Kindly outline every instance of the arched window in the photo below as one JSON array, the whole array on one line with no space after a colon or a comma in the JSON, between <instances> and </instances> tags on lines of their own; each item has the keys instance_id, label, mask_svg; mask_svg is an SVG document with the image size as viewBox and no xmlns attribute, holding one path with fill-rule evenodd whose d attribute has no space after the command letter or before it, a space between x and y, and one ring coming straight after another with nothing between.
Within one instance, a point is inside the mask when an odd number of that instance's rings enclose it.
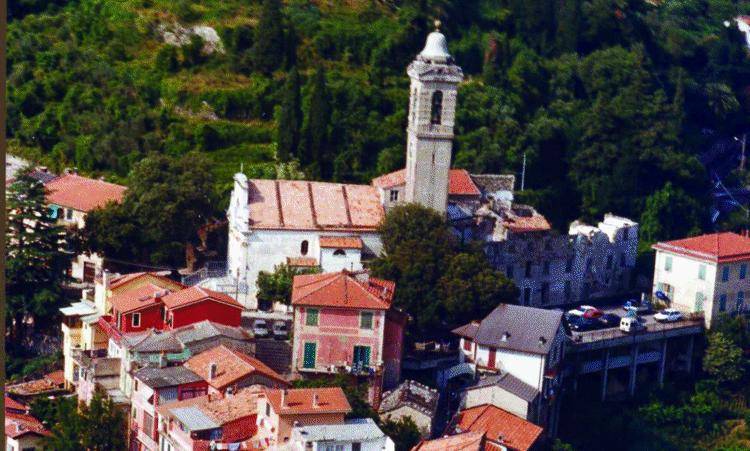
<instances>
[{"instance_id":1,"label":"arched window","mask_svg":"<svg viewBox=\"0 0 750 451\"><path fill-rule=\"evenodd\" d=\"M443 95L442 91L435 91L432 96L431 111L431 124L441 124L442 106Z\"/></svg>"},{"instance_id":2,"label":"arched window","mask_svg":"<svg viewBox=\"0 0 750 451\"><path fill-rule=\"evenodd\" d=\"M344 250L342 249L338 249L334 251L333 255L336 256L344 256L346 255Z\"/></svg>"},{"instance_id":3,"label":"arched window","mask_svg":"<svg viewBox=\"0 0 750 451\"><path fill-rule=\"evenodd\" d=\"M301 242L300 252L302 256L303 256L307 255L308 251L309 244L307 240L305 240Z\"/></svg>"}]
</instances>

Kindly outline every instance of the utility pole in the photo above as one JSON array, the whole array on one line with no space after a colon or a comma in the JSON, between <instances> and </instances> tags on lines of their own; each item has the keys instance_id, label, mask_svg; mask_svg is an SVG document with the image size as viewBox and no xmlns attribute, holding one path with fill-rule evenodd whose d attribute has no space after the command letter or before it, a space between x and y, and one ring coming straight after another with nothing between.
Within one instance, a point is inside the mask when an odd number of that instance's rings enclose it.
<instances>
[{"instance_id":1,"label":"utility pole","mask_svg":"<svg viewBox=\"0 0 750 451\"><path fill-rule=\"evenodd\" d=\"M740 170L743 171L745 170L746 156L746 137L747 133L743 133L741 143L741 155L740 166Z\"/></svg>"},{"instance_id":2,"label":"utility pole","mask_svg":"<svg viewBox=\"0 0 750 451\"><path fill-rule=\"evenodd\" d=\"M523 157L523 161L521 179L521 185L520 190L523 191L525 186L525 181L526 161L526 152L524 151ZM744 154L744 145L743 147L743 156Z\"/></svg>"}]
</instances>

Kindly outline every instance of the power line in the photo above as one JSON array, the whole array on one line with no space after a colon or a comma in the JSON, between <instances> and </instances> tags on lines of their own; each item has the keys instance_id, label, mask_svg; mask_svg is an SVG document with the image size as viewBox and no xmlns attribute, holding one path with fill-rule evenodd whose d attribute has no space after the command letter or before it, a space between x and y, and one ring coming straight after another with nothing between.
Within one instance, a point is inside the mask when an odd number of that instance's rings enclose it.
<instances>
[{"instance_id":1,"label":"power line","mask_svg":"<svg viewBox=\"0 0 750 451\"><path fill-rule=\"evenodd\" d=\"M164 270L175 271L179 271L180 268L176 268L160 266L148 265L143 264L139 263L120 260L108 257L104 257L106 261L126 265L143 268L149 269Z\"/></svg>"}]
</instances>

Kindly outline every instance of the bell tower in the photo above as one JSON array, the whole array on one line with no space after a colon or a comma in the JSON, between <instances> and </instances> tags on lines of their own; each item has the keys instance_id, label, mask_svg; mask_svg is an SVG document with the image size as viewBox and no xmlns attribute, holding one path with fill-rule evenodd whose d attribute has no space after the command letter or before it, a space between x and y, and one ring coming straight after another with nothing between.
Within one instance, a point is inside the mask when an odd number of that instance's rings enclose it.
<instances>
[{"instance_id":1,"label":"bell tower","mask_svg":"<svg viewBox=\"0 0 750 451\"><path fill-rule=\"evenodd\" d=\"M463 80L463 73L461 68L455 64L448 50L446 38L439 30L440 22L436 21L436 30L428 35L425 47L408 67L407 72L411 80L409 115L407 139L405 202L415 202L443 213L447 205L449 174L458 84Z\"/></svg>"}]
</instances>

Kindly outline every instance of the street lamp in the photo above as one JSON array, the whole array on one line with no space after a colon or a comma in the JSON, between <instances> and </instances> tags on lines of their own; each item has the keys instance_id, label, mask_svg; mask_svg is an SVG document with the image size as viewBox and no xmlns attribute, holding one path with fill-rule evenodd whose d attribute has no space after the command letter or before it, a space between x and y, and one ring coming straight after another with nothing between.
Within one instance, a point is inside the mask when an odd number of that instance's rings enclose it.
<instances>
[{"instance_id":1,"label":"street lamp","mask_svg":"<svg viewBox=\"0 0 750 451\"><path fill-rule=\"evenodd\" d=\"M739 167L741 171L744 171L745 167L746 155L746 133L743 133L742 137L741 139L735 136L733 137L735 141L740 142L741 142L741 154L740 167Z\"/></svg>"}]
</instances>

